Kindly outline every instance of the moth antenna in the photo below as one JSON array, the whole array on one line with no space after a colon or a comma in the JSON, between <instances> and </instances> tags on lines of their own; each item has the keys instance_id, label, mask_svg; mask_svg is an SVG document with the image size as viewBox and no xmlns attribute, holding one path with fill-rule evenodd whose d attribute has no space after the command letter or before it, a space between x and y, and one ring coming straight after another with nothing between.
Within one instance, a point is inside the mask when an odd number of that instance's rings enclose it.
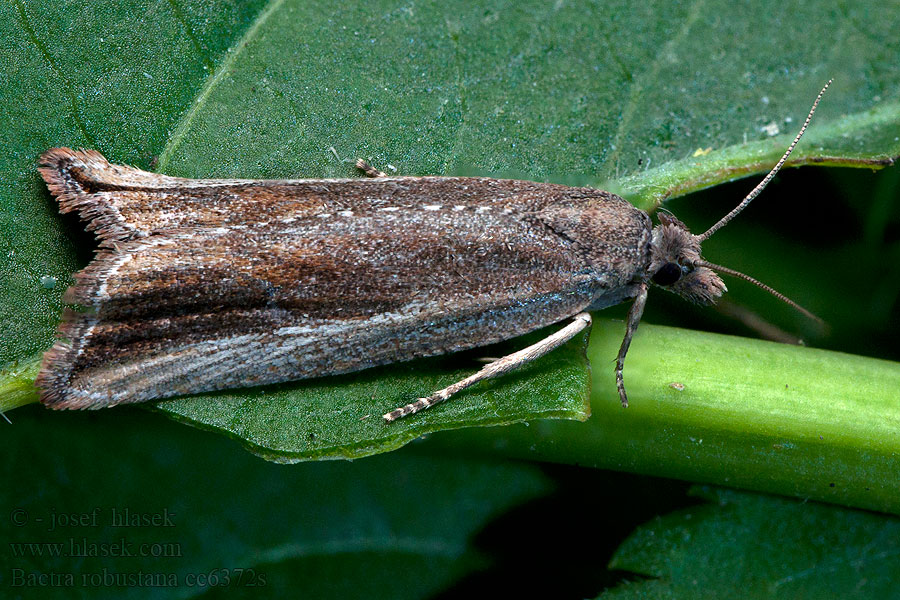
<instances>
[{"instance_id":1,"label":"moth antenna","mask_svg":"<svg viewBox=\"0 0 900 600\"><path fill-rule=\"evenodd\" d=\"M745 280L755 285L768 292L777 298L788 304L811 319L824 326L824 321L820 318L773 288L760 282L754 278L735 270L719 265L700 260L696 265L708 268L715 271L731 275Z\"/></svg>"},{"instance_id":2,"label":"moth antenna","mask_svg":"<svg viewBox=\"0 0 900 600\"><path fill-rule=\"evenodd\" d=\"M779 161L763 180L751 191L739 205L711 227L704 233L694 237L701 243L709 238L717 231L724 226L745 208L753 199L759 195L762 191L780 170L806 130L816 109L818 104L825 92L831 84L833 80L830 79L819 93L813 104L803 125L795 138Z\"/></svg>"}]
</instances>

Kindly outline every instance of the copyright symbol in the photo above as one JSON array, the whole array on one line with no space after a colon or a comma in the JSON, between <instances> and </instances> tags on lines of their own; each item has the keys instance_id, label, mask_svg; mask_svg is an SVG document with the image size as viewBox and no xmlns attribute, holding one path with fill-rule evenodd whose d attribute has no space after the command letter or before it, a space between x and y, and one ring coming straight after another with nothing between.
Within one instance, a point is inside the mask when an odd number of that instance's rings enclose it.
<instances>
[{"instance_id":1,"label":"copyright symbol","mask_svg":"<svg viewBox=\"0 0 900 600\"><path fill-rule=\"evenodd\" d=\"M16 508L11 511L10 516L10 520L13 525L20 527L26 525L28 520L28 514L26 510L21 508Z\"/></svg>"}]
</instances>

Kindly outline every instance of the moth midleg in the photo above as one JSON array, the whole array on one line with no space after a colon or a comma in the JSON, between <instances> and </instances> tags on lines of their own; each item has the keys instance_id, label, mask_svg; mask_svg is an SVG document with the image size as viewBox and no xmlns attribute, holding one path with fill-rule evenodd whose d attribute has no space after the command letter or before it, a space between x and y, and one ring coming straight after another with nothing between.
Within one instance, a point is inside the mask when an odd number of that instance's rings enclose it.
<instances>
[{"instance_id":1,"label":"moth midleg","mask_svg":"<svg viewBox=\"0 0 900 600\"><path fill-rule=\"evenodd\" d=\"M378 178L389 177L386 173L381 171L377 169L361 158L358 158L355 164L357 168L363 170L368 177Z\"/></svg>"},{"instance_id":2,"label":"moth midleg","mask_svg":"<svg viewBox=\"0 0 900 600\"><path fill-rule=\"evenodd\" d=\"M645 282L638 287L638 291L627 317L626 330L616 361L616 382L618 391L623 407L628 407L627 397L624 385L623 370L625 357L629 348L632 339L636 331L642 316L646 302L648 293L648 285Z\"/></svg>"},{"instance_id":3,"label":"moth midleg","mask_svg":"<svg viewBox=\"0 0 900 600\"><path fill-rule=\"evenodd\" d=\"M383 415L385 422L389 423L406 416L420 411L446 400L458 392L480 381L506 373L543 356L567 342L580 332L591 326L591 316L586 312L575 315L572 322L563 328L540 341L521 350L501 358L483 367L480 371L437 392L426 398L420 398L414 402Z\"/></svg>"}]
</instances>

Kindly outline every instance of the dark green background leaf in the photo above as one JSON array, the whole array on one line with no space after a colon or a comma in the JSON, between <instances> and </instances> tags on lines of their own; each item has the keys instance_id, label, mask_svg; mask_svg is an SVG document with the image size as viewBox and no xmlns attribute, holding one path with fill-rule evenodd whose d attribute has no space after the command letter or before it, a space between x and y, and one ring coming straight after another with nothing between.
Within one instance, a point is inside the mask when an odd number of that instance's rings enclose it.
<instances>
[{"instance_id":1,"label":"dark green background leaf","mask_svg":"<svg viewBox=\"0 0 900 600\"><path fill-rule=\"evenodd\" d=\"M724 490L697 488L692 494L708 502L667 516L640 527L619 549L609 567L651 577L621 586L599 597L606 599L714 598L718 599L831 598L891 598L900 595L900 520L862 512Z\"/></svg>"},{"instance_id":2,"label":"dark green background leaf","mask_svg":"<svg viewBox=\"0 0 900 600\"><path fill-rule=\"evenodd\" d=\"M5 597L76 598L193 598L221 592L253 592L256 598L315 597L419 598L433 594L472 570L489 564L489 559L473 550L470 539L487 521L521 503L548 492L551 483L531 466L393 455L362 462L321 462L293 469L263 462L224 439L200 433L134 409L100 413L54 413L28 406L4 436L3 485L0 495L3 516L0 520L0 585ZM156 523L124 527L126 510L132 515L161 515ZM176 578L178 586L148 585L139 574ZM28 584L28 577L44 574L48 583ZM218 584L202 585L203 577L218 576ZM62 585L50 585L49 573L57 573ZM109 577L131 577L124 586ZM234 585L222 585L229 574Z\"/></svg>"}]
</instances>

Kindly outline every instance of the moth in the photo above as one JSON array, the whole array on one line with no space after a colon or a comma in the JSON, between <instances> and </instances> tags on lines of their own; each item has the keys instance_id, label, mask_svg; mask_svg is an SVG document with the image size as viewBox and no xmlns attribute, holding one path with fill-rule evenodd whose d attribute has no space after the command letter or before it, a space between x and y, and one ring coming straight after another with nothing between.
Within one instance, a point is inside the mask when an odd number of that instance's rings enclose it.
<instances>
[{"instance_id":1,"label":"moth","mask_svg":"<svg viewBox=\"0 0 900 600\"><path fill-rule=\"evenodd\" d=\"M696 304L711 304L727 289L716 272L744 277L803 311L801 307L750 277L703 260L700 244L737 215L779 171L807 127L827 85L817 97L798 135L774 168L740 204L705 233L695 236L675 217L661 212L655 228L648 214L608 191L535 182L461 177L393 177L359 161L369 178L276 180L183 179L110 163L97 151L54 148L41 155L39 171L63 213L77 212L99 239L99 251L67 291L63 300L82 309L66 308L55 345L46 353L36 382L43 404L58 409L92 409L186 394L346 373L380 365L485 346L569 319L569 324L540 342L490 363L472 376L384 415L387 423L438 403L478 381L504 373L553 350L592 324L588 312L633 300L615 368L619 399L627 407L623 375L624 359L643 312L650 285L660 286Z\"/></svg>"}]
</instances>

